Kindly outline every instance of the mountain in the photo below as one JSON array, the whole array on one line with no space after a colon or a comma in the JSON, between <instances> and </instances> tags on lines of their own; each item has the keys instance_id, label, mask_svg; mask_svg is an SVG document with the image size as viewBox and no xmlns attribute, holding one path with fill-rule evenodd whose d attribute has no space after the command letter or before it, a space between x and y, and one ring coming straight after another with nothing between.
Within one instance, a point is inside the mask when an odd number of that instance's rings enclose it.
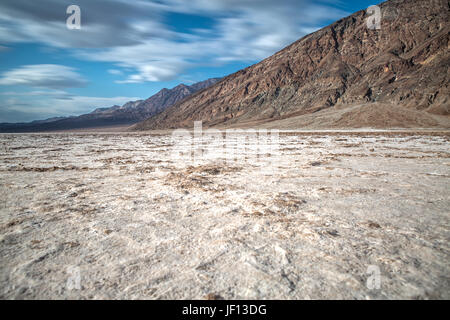
<instances>
[{"instance_id":1,"label":"mountain","mask_svg":"<svg viewBox=\"0 0 450 320\"><path fill-rule=\"evenodd\" d=\"M131 101L121 106L114 106L107 108L99 108L90 113L74 117L60 117L43 120L34 121L29 123L4 123L0 124L0 132L32 132L91 128L132 125L146 119L159 113L168 107L180 101L198 91L206 88L218 82L221 78L213 78L189 86L181 84L172 89L163 89L156 94L146 100Z\"/></svg>"},{"instance_id":2,"label":"mountain","mask_svg":"<svg viewBox=\"0 0 450 320\"><path fill-rule=\"evenodd\" d=\"M140 105L138 109L143 111L141 115L141 120L146 119L154 115L159 113L168 107L176 103L197 92L207 88L213 85L218 82L221 78L212 78L189 86L184 84L181 84L171 90L165 89L162 90L155 95L144 101Z\"/></svg>"},{"instance_id":3,"label":"mountain","mask_svg":"<svg viewBox=\"0 0 450 320\"><path fill-rule=\"evenodd\" d=\"M450 127L450 92L449 88L450 70L449 36L450 32L449 15L450 5L447 0L420 1L416 0L392 0L380 4L382 17L380 30L372 30L367 27L368 14L364 11L357 12L299 40L263 61L226 77L216 84L191 96L167 109L161 113L133 127L137 130L162 129L193 126L193 122L202 120L205 126L243 127L254 125L288 128L368 127Z\"/></svg>"}]
</instances>

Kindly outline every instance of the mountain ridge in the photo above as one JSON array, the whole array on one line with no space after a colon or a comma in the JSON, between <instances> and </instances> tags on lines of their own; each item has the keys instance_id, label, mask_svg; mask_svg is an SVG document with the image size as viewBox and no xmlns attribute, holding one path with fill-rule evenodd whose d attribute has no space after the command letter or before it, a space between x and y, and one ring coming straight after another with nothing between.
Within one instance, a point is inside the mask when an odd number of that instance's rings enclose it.
<instances>
[{"instance_id":1,"label":"mountain ridge","mask_svg":"<svg viewBox=\"0 0 450 320\"><path fill-rule=\"evenodd\" d=\"M432 114L428 125L450 127L448 117L450 113L449 74L450 57L449 52L449 3L444 0L436 0L431 2L412 0L390 0L379 5L383 14L381 30L370 30L366 23L368 16L365 11L359 11L330 25L304 37L258 63L225 77L214 85L168 108L163 112L134 126L135 130L170 129L193 126L193 121L203 121L205 126L236 126L243 123L274 121L322 112L332 107L349 107L368 104L374 107L381 105L390 107L383 107L378 111L389 110L400 120L405 108L418 111L426 118ZM402 124L387 118L385 127L397 126ZM423 125L421 120L405 123L406 127ZM349 126L358 127L357 118ZM345 119L339 123L349 123Z\"/></svg>"}]
</instances>

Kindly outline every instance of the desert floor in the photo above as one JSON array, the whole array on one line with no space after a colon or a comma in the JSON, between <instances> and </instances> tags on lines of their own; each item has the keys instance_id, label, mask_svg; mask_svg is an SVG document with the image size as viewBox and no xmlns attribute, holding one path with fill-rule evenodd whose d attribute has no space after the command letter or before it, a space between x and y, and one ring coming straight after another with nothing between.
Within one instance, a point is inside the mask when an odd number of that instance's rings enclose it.
<instances>
[{"instance_id":1,"label":"desert floor","mask_svg":"<svg viewBox=\"0 0 450 320\"><path fill-rule=\"evenodd\" d=\"M214 298L237 299L430 299L450 299L450 134L446 132L366 132L292 132L279 134L279 155L256 158L254 147L237 139L226 142L234 149L236 157L232 159L224 153L222 143L209 142L200 148L192 148L189 140L175 141L170 134L96 133L0 135L0 298L13 299L110 299L195 299ZM190 161L190 150L206 156Z\"/></svg>"}]
</instances>

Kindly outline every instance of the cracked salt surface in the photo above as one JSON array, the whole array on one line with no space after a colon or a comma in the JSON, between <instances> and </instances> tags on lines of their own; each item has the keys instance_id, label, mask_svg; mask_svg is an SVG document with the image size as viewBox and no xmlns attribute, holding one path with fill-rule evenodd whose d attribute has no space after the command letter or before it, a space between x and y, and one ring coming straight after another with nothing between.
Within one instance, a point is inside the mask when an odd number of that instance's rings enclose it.
<instances>
[{"instance_id":1,"label":"cracked salt surface","mask_svg":"<svg viewBox=\"0 0 450 320\"><path fill-rule=\"evenodd\" d=\"M132 134L58 134L0 135L0 298L200 299L213 295L228 299L321 299L450 298L449 280L450 154L448 134L340 133L280 133L280 158L274 171L264 171L265 165L244 160L244 147L234 163L224 163L220 150L210 152L211 158L194 165L173 157L174 144L170 135ZM381 276L380 289L368 289L369 266L379 267ZM77 271L79 287L69 286L73 270ZM177 145L185 153L189 145Z\"/></svg>"}]
</instances>

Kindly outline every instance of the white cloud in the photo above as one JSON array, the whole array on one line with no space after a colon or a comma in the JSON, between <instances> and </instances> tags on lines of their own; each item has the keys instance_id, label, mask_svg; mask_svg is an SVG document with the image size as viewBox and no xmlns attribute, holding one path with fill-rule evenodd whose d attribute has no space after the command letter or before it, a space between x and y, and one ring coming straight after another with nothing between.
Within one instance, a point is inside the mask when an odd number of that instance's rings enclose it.
<instances>
[{"instance_id":1,"label":"white cloud","mask_svg":"<svg viewBox=\"0 0 450 320\"><path fill-rule=\"evenodd\" d=\"M193 43L176 43L162 39L150 39L146 43L130 47L118 47L110 49L79 52L79 57L90 60L116 63L120 63L120 66L126 68L136 71L137 73L131 74L127 79L117 82L124 83L136 83L150 81L167 81L175 78L190 64L186 60L196 55L197 52L201 52L201 47Z\"/></svg>"},{"instance_id":2,"label":"white cloud","mask_svg":"<svg viewBox=\"0 0 450 320\"><path fill-rule=\"evenodd\" d=\"M72 68L66 66L50 64L42 64L40 65L26 65L4 72L0 78L0 85L24 85L33 87L50 88L60 88L81 87L87 84L87 81Z\"/></svg>"},{"instance_id":3,"label":"white cloud","mask_svg":"<svg viewBox=\"0 0 450 320\"><path fill-rule=\"evenodd\" d=\"M113 75L121 75L124 73L120 70L114 69L109 69L108 72L109 73Z\"/></svg>"},{"instance_id":4,"label":"white cloud","mask_svg":"<svg viewBox=\"0 0 450 320\"><path fill-rule=\"evenodd\" d=\"M69 16L66 12L67 7L74 2L70 0L42 0L38 1L20 0L1 0L0 5L0 42L8 43L21 42L38 42L62 48L95 48L110 47L120 45L132 45L140 43L142 39L153 36L157 33L162 33L166 28L159 22L160 18L158 10L160 5L147 1L99 0L78 0L77 4L81 9L81 30L69 30L66 26L66 20ZM136 28L136 23L144 22L147 28L143 29Z\"/></svg>"}]
</instances>

